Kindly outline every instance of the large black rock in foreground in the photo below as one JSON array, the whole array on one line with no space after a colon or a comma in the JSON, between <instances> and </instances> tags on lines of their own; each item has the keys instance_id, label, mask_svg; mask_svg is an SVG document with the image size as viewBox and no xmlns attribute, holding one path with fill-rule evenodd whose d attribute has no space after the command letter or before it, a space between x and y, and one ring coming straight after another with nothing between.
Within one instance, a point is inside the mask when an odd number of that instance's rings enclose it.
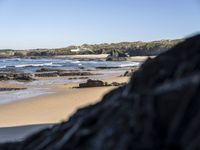
<instances>
[{"instance_id":1,"label":"large black rock in foreground","mask_svg":"<svg viewBox=\"0 0 200 150\"><path fill-rule=\"evenodd\" d=\"M130 83L126 86L117 89L107 94L100 103L81 109L76 113L66 122L55 126L51 129L44 130L30 137L21 143L5 144L0 146L0 149L17 150L104 150L180 150L195 150L200 149L200 36L196 36L191 38L153 59L146 61L142 66L132 77Z\"/></svg>"}]
</instances>

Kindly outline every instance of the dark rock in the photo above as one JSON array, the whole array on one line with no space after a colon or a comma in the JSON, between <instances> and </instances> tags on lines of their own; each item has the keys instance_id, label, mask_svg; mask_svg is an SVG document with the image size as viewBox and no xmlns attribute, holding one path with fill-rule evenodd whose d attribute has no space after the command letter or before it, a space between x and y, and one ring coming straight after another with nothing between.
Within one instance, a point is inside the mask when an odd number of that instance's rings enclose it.
<instances>
[{"instance_id":1,"label":"dark rock","mask_svg":"<svg viewBox=\"0 0 200 150\"><path fill-rule=\"evenodd\" d=\"M73 78L67 78L70 80L79 80L82 79L80 80L84 79L88 79L88 77L75 77Z\"/></svg>"},{"instance_id":2,"label":"dark rock","mask_svg":"<svg viewBox=\"0 0 200 150\"><path fill-rule=\"evenodd\" d=\"M79 69L83 69L82 70L86 68L82 67L79 67Z\"/></svg>"},{"instance_id":3,"label":"dark rock","mask_svg":"<svg viewBox=\"0 0 200 150\"><path fill-rule=\"evenodd\" d=\"M114 50L110 52L112 53L106 58L106 61L126 61L128 56L129 55L127 55L123 53L118 52L120 51Z\"/></svg>"},{"instance_id":4,"label":"dark rock","mask_svg":"<svg viewBox=\"0 0 200 150\"><path fill-rule=\"evenodd\" d=\"M0 81L7 80L12 80L12 77L11 77L6 74L0 74Z\"/></svg>"},{"instance_id":5,"label":"dark rock","mask_svg":"<svg viewBox=\"0 0 200 150\"><path fill-rule=\"evenodd\" d=\"M123 86L127 84L126 82L121 83L115 82L113 82L109 85L112 86Z\"/></svg>"},{"instance_id":6,"label":"dark rock","mask_svg":"<svg viewBox=\"0 0 200 150\"><path fill-rule=\"evenodd\" d=\"M96 67L96 69L116 69L121 67L111 67L103 66L101 67Z\"/></svg>"},{"instance_id":7,"label":"dark rock","mask_svg":"<svg viewBox=\"0 0 200 150\"><path fill-rule=\"evenodd\" d=\"M33 81L34 79L30 76L32 75L28 74L22 73L24 74L14 74L14 80L21 81Z\"/></svg>"},{"instance_id":8,"label":"dark rock","mask_svg":"<svg viewBox=\"0 0 200 150\"><path fill-rule=\"evenodd\" d=\"M36 79L33 79L31 74L25 73L18 73L6 72L2 72L4 73L0 73L0 81L16 80L19 81L32 81Z\"/></svg>"},{"instance_id":9,"label":"dark rock","mask_svg":"<svg viewBox=\"0 0 200 150\"><path fill-rule=\"evenodd\" d=\"M68 70L55 69L51 68L50 68L42 68L35 71L38 72L63 72Z\"/></svg>"},{"instance_id":10,"label":"dark rock","mask_svg":"<svg viewBox=\"0 0 200 150\"><path fill-rule=\"evenodd\" d=\"M35 71L38 72L49 72L53 70L49 68L42 68ZM54 69L53 71L55 71Z\"/></svg>"},{"instance_id":11,"label":"dark rock","mask_svg":"<svg viewBox=\"0 0 200 150\"><path fill-rule=\"evenodd\" d=\"M79 72L75 71L77 72L72 71L70 72L59 72L59 76L88 76L95 75L97 74L93 74L90 72L83 72L77 71Z\"/></svg>"},{"instance_id":12,"label":"dark rock","mask_svg":"<svg viewBox=\"0 0 200 150\"><path fill-rule=\"evenodd\" d=\"M58 77L59 75L60 74L56 71L53 71L49 72L45 72L35 73L35 77Z\"/></svg>"},{"instance_id":13,"label":"dark rock","mask_svg":"<svg viewBox=\"0 0 200 150\"><path fill-rule=\"evenodd\" d=\"M89 81L88 79L86 83L80 83L78 88L84 88L93 87L97 87L112 86L122 86L126 84L127 83L123 83L113 82L110 84L108 82L104 82L100 80L93 80L89 79Z\"/></svg>"},{"instance_id":14,"label":"dark rock","mask_svg":"<svg viewBox=\"0 0 200 150\"><path fill-rule=\"evenodd\" d=\"M42 68L38 70L37 70L35 74L36 77L57 77L62 76L60 77L67 76L87 76L96 75L98 74L94 74L88 71L87 73L87 71L71 70L66 70L56 69L46 68Z\"/></svg>"},{"instance_id":15,"label":"dark rock","mask_svg":"<svg viewBox=\"0 0 200 150\"><path fill-rule=\"evenodd\" d=\"M81 83L79 84L79 88L93 87L99 87L104 86L104 82L100 80L93 80L89 79L89 81L88 79L86 83Z\"/></svg>"},{"instance_id":16,"label":"dark rock","mask_svg":"<svg viewBox=\"0 0 200 150\"><path fill-rule=\"evenodd\" d=\"M44 130L31 136L22 142L18 143L11 143L0 145L0 149L5 150L81 150L167 150L196 150L200 149L200 103L200 35L189 39L166 52L160 55L154 59L148 60L142 65L140 69L133 74L130 82L126 86L120 87L105 95L102 101L94 105L86 107L77 111L68 121L55 126L51 129Z\"/></svg>"},{"instance_id":17,"label":"dark rock","mask_svg":"<svg viewBox=\"0 0 200 150\"><path fill-rule=\"evenodd\" d=\"M1 68L0 71L2 73L4 72L9 73L7 72L12 73L16 73L17 71L15 67L7 67L5 68Z\"/></svg>"},{"instance_id":18,"label":"dark rock","mask_svg":"<svg viewBox=\"0 0 200 150\"><path fill-rule=\"evenodd\" d=\"M1 87L0 90L1 91L12 91L25 90L27 88L8 88L4 87L6 88Z\"/></svg>"}]
</instances>

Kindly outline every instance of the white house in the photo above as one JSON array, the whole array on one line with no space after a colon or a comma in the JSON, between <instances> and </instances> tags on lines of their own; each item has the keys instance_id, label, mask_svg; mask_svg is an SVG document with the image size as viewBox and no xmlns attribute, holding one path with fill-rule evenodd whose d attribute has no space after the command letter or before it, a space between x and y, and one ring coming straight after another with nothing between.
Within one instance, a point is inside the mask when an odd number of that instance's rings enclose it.
<instances>
[{"instance_id":1,"label":"white house","mask_svg":"<svg viewBox=\"0 0 200 150\"><path fill-rule=\"evenodd\" d=\"M93 53L93 51L89 49L83 48L78 48L76 49L71 49L70 51L75 53L84 54Z\"/></svg>"}]
</instances>

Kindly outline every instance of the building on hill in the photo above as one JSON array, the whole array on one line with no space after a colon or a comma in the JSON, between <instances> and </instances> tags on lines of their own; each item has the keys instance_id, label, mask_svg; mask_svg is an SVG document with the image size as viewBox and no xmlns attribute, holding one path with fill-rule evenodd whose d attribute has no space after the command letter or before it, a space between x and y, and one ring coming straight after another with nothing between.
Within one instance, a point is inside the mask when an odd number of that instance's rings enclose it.
<instances>
[{"instance_id":1,"label":"building on hill","mask_svg":"<svg viewBox=\"0 0 200 150\"><path fill-rule=\"evenodd\" d=\"M76 49L71 49L70 51L74 53L81 54L93 54L94 52L92 50L84 48L78 48Z\"/></svg>"}]
</instances>

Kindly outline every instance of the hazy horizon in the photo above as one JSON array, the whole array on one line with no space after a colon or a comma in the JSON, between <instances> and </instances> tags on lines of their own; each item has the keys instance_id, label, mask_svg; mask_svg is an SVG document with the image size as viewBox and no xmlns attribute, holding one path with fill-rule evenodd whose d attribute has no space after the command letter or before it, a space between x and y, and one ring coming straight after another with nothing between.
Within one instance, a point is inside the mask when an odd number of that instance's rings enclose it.
<instances>
[{"instance_id":1,"label":"hazy horizon","mask_svg":"<svg viewBox=\"0 0 200 150\"><path fill-rule=\"evenodd\" d=\"M112 0L108 1L104 0L88 0L84 1L78 0L71 0L67 1L63 0L56 1L50 0L34 0L30 1L22 0L0 0L0 19L2 22L0 25L1 38L0 36L0 49L26 49L49 48L60 48L72 45L92 44L125 42L144 41L153 41L165 39L177 39L184 38L192 34L199 32L200 26L200 21L199 17L200 11L200 5L199 0L193 0L189 1L183 0L171 0L167 1L149 0L148 2L143 0Z\"/></svg>"}]
</instances>

